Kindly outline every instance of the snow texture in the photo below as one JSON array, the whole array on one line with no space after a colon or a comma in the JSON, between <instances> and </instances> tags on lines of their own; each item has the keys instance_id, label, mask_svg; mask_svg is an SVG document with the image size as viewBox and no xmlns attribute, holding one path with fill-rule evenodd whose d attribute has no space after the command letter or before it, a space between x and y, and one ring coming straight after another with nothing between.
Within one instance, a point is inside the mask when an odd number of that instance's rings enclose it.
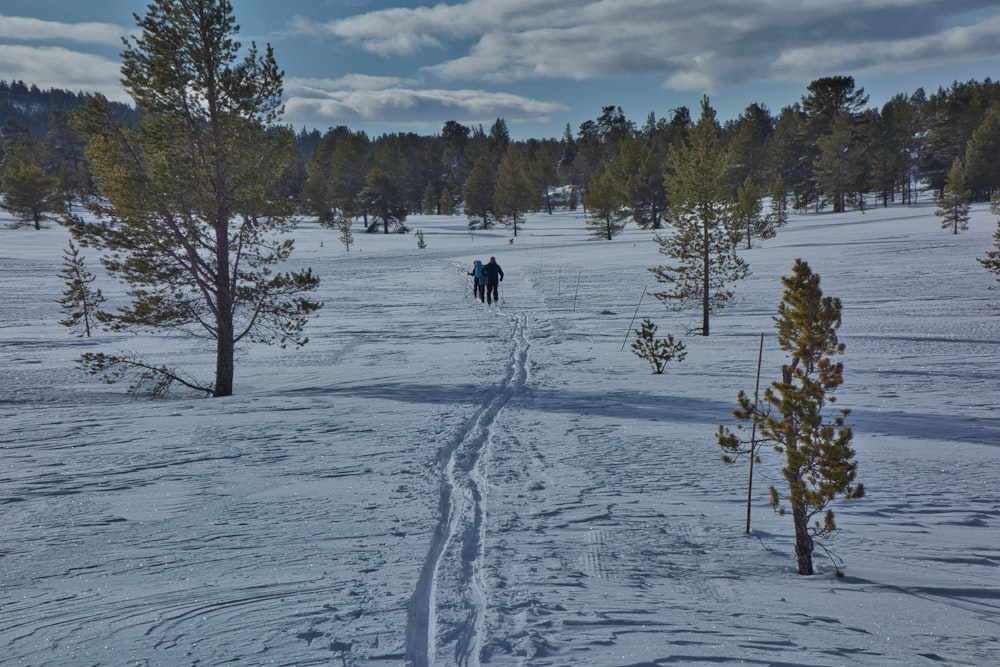
<instances>
[{"instance_id":1,"label":"snow texture","mask_svg":"<svg viewBox=\"0 0 1000 667\"><path fill-rule=\"evenodd\" d=\"M58 323L64 229L3 229L0 247L0 662L5 665L621 665L1000 665L1000 420L996 417L1000 328L993 278L974 261L990 250L995 222L985 207L974 207L970 230L956 236L941 230L931 203L858 213L797 215L777 237L743 253L754 274L736 286L738 303L712 317L711 337L684 336L688 357L657 376L626 345L644 317L678 337L700 324L700 313L674 314L649 295L658 288L647 268L663 263L650 232L631 228L611 242L590 240L581 214L533 215L512 243L504 229L469 232L464 218L412 217L428 247L418 251L413 235L356 234L348 252L333 233L305 220L296 235L295 266L312 266L321 278L324 307L308 326L309 344L298 351L256 347L239 353L234 397L209 400L181 392L165 400L135 399L74 369L82 352L130 350L212 381L214 351L185 337L73 336ZM744 534L747 462L724 467L714 436L719 424L731 425L738 390L753 390L760 333L764 332L763 383L777 380L785 355L777 346L772 318L795 257L821 275L824 294L843 300L844 381L836 406L849 409L864 499L835 504L840 533L827 544L843 561L843 580L819 549L815 577L796 575L791 520L773 515L766 487L780 483L781 457L767 449L755 471L750 535ZM473 301L468 273L474 261L496 255L506 274L499 307ZM118 304L125 289L103 276L94 284ZM100 274L94 250L83 250L89 269Z\"/></svg>"}]
</instances>

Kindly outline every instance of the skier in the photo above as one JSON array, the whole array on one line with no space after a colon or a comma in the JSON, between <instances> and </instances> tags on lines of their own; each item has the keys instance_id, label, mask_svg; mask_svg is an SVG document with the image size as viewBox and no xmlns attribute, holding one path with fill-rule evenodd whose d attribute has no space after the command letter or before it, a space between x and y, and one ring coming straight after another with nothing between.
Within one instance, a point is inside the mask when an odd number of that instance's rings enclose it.
<instances>
[{"instance_id":1,"label":"skier","mask_svg":"<svg viewBox=\"0 0 1000 667\"><path fill-rule=\"evenodd\" d=\"M486 304L499 303L498 290L498 284L503 280L504 274L501 268L497 263L495 257L490 257L490 261L482 268L482 273L485 280Z\"/></svg>"},{"instance_id":2,"label":"skier","mask_svg":"<svg viewBox=\"0 0 1000 667\"><path fill-rule=\"evenodd\" d=\"M485 279L483 275L483 263L478 259L474 261L473 270L467 274L473 277L473 290L474 298L478 298L481 302L485 302L485 292L486 286Z\"/></svg>"}]
</instances>

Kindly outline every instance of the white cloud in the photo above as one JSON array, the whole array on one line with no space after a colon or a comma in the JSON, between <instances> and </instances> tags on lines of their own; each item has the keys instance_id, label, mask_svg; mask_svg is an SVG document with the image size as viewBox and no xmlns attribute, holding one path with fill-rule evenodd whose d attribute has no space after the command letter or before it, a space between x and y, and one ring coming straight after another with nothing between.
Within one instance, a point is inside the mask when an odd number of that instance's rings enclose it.
<instances>
[{"instance_id":1,"label":"white cloud","mask_svg":"<svg viewBox=\"0 0 1000 667\"><path fill-rule=\"evenodd\" d=\"M668 88L706 90L775 77L808 80L835 70L855 67L911 68L914 62L926 64L1000 57L996 4L988 0L967 0L961 3L926 0L804 0L794 3L778 0L596 0L469 0L460 3L374 11L322 24L298 18L296 28L316 36L327 36L383 57L437 56L440 60L424 65L424 73L450 81L474 80L490 82L549 79L582 80L660 75ZM958 28L964 20L973 24Z\"/></svg>"},{"instance_id":2,"label":"white cloud","mask_svg":"<svg viewBox=\"0 0 1000 667\"><path fill-rule=\"evenodd\" d=\"M32 83L43 89L51 88L100 93L112 100L130 102L120 84L120 63L100 56L58 47L36 47L0 44L0 70L6 79L12 81L21 80L27 83Z\"/></svg>"},{"instance_id":3,"label":"white cloud","mask_svg":"<svg viewBox=\"0 0 1000 667\"><path fill-rule=\"evenodd\" d=\"M66 23L14 16L0 15L0 39L21 41L56 40L98 45L120 46L122 37L128 35L128 30L115 24L96 22Z\"/></svg>"},{"instance_id":4,"label":"white cloud","mask_svg":"<svg viewBox=\"0 0 1000 667\"><path fill-rule=\"evenodd\" d=\"M288 83L285 118L294 125L305 124L316 126L349 125L353 123L382 123L402 127L440 129L442 117L464 123L490 123L500 116L511 122L548 122L553 114L564 112L568 108L560 103L538 100L514 94L473 89L425 89L401 86L376 87L373 80L361 80L361 87L335 87L337 83L344 84L345 80L290 79Z\"/></svg>"}]
</instances>

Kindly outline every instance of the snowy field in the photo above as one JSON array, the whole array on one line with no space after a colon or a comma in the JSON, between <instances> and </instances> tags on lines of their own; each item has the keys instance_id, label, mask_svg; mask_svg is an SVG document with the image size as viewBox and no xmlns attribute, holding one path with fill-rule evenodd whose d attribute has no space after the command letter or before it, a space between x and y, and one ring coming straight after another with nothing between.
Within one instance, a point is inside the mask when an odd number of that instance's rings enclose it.
<instances>
[{"instance_id":1,"label":"snowy field","mask_svg":"<svg viewBox=\"0 0 1000 667\"><path fill-rule=\"evenodd\" d=\"M673 314L642 290L657 288L647 269L662 262L650 234L633 227L612 242L589 240L579 213L532 216L512 244L505 230L469 233L464 218L413 217L408 224L424 232L427 248L419 251L413 236L356 235L347 253L335 233L303 222L293 258L319 273L324 307L309 325L310 344L299 350L252 348L239 355L234 397L212 400L181 393L159 401L128 398L123 385L106 386L74 369L82 352L133 350L211 381L214 352L177 337L74 336L58 324L65 229L0 229L0 656L2 665L423 665L642 666L667 665L1000 665L1000 371L1000 293L988 291L994 280L975 260L990 249L995 222L985 207L975 207L970 230L955 236L941 229L931 203L858 213L796 216L776 237L744 253L754 275L736 286L739 303L713 317L711 337L685 336L688 358L659 377L624 344L634 312L677 336L701 323L699 313ZM835 505L840 532L828 545L844 562L842 580L819 549L813 578L796 575L791 519L774 516L766 498L783 460L769 449L755 472L751 536L744 533L747 463L723 466L714 431L731 421L737 390L753 388L760 332L765 334L763 381L777 380L783 361L771 321L795 257L805 259L844 306L845 374L837 405L850 409L864 499ZM499 308L472 301L466 270L495 254L506 274ZM98 284L110 298L123 290L103 277Z\"/></svg>"}]
</instances>

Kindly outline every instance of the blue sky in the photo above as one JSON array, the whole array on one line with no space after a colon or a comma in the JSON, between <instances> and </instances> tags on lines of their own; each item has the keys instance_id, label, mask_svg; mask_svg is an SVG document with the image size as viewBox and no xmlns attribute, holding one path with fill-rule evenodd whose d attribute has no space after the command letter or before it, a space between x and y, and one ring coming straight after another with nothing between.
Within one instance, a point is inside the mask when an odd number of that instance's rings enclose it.
<instances>
[{"instance_id":1,"label":"blue sky","mask_svg":"<svg viewBox=\"0 0 1000 667\"><path fill-rule=\"evenodd\" d=\"M285 74L286 106L284 121L298 129L344 125L373 134L407 131L435 135L448 120L487 127L502 116L515 139L560 137L568 123L575 134L581 122L599 117L603 105L620 105L627 117L642 126L650 112L669 119L672 109L687 105L696 117L702 95L708 95L721 120L735 119L750 103L762 103L775 112L799 100L812 80L825 76L848 74L871 96L870 106L880 106L896 93L911 93L920 86L931 92L956 80L1000 78L1000 6L993 0L458 0L438 4L384 0L233 0L242 42L270 43ZM77 91L95 91L128 102L118 84L122 36L136 32L132 12L144 13L148 0L0 0L0 78Z\"/></svg>"}]
</instances>

